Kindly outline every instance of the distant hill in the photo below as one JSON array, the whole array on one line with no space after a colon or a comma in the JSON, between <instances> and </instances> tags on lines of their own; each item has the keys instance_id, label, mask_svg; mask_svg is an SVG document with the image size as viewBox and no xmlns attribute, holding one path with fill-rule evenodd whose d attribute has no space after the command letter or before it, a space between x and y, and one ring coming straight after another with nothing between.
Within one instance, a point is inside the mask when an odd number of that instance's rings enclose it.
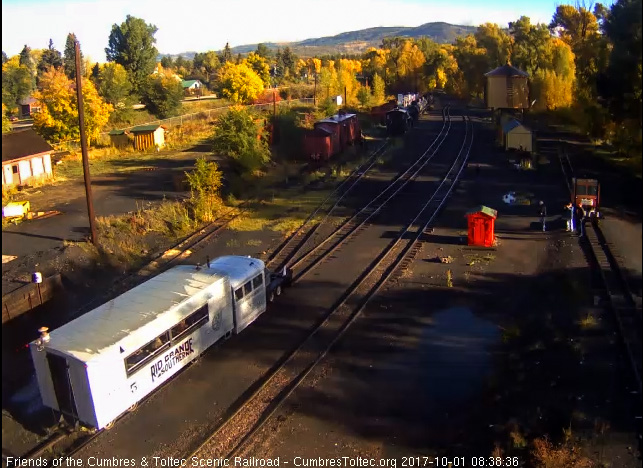
<instances>
[{"instance_id":1,"label":"distant hill","mask_svg":"<svg viewBox=\"0 0 643 468\"><path fill-rule=\"evenodd\" d=\"M476 26L454 25L442 22L431 22L415 27L378 27L342 33L334 36L307 39L299 42L279 43L265 43L269 49L274 50L288 46L292 49L294 53L302 57L339 53L348 54L355 54L363 52L369 48L379 46L384 38L398 36L413 38L427 37L439 43L451 43L459 36L463 36L475 32ZM233 54L246 54L256 49L257 44L248 44L231 48ZM192 59L196 52L187 52L180 54L185 58ZM179 55L170 55L175 59Z\"/></svg>"}]
</instances>

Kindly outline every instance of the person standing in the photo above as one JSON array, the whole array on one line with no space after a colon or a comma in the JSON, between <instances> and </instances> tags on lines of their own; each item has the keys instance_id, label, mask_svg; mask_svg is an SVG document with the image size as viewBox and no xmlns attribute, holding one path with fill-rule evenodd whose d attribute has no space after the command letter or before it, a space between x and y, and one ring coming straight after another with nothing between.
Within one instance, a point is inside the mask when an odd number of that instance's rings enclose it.
<instances>
[{"instance_id":1,"label":"person standing","mask_svg":"<svg viewBox=\"0 0 643 468\"><path fill-rule=\"evenodd\" d=\"M540 207L539 210L540 221L542 225L542 231L545 232L546 230L546 221L547 211L546 206L542 200L538 203Z\"/></svg>"},{"instance_id":2,"label":"person standing","mask_svg":"<svg viewBox=\"0 0 643 468\"><path fill-rule=\"evenodd\" d=\"M565 207L565 209L569 211L569 219L567 222L567 231L573 233L575 233L576 229L575 228L575 208L572 202L569 202Z\"/></svg>"},{"instance_id":3,"label":"person standing","mask_svg":"<svg viewBox=\"0 0 643 468\"><path fill-rule=\"evenodd\" d=\"M579 230L579 237L584 237L585 235L585 229L586 213L580 201L577 205L576 210L576 220Z\"/></svg>"}]
</instances>

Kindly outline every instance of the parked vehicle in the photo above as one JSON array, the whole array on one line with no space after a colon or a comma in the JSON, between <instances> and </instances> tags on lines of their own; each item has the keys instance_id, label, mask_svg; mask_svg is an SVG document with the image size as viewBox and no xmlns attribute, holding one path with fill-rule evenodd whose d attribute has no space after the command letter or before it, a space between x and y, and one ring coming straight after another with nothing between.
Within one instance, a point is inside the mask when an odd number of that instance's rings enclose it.
<instances>
[{"instance_id":1,"label":"parked vehicle","mask_svg":"<svg viewBox=\"0 0 643 468\"><path fill-rule=\"evenodd\" d=\"M598 218L602 217L599 211L600 203L600 185L597 179L572 178L572 199L571 201L576 207L580 202L588 216Z\"/></svg>"},{"instance_id":2,"label":"parked vehicle","mask_svg":"<svg viewBox=\"0 0 643 468\"><path fill-rule=\"evenodd\" d=\"M40 328L41 338L29 344L42 400L45 405L86 425L98 429L109 427L116 418L134 407L143 399L219 340L241 332L265 311L267 305L289 280L287 272L276 274L268 271L260 259L238 256L226 256L215 259L205 267L183 265L174 267L48 334L48 328Z\"/></svg>"},{"instance_id":3,"label":"parked vehicle","mask_svg":"<svg viewBox=\"0 0 643 468\"><path fill-rule=\"evenodd\" d=\"M395 136L404 135L412 125L412 119L407 110L402 108L396 108L386 113L386 123L388 135Z\"/></svg>"}]
</instances>

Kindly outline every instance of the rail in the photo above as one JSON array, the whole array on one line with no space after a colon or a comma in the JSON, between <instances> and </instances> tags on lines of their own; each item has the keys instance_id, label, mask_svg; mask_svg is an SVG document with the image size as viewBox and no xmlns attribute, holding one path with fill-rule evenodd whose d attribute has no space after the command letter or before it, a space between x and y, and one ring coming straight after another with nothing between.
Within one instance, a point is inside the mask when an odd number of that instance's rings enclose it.
<instances>
[{"instance_id":1,"label":"rail","mask_svg":"<svg viewBox=\"0 0 643 468\"><path fill-rule=\"evenodd\" d=\"M344 335L370 301L386 283L397 268L413 250L414 245L419 242L422 234L439 213L457 182L467 162L473 142L473 134L466 153L461 159L469 132L467 132L461 148L451 167L440 184L415 217L363 272L326 314L321 322L313 328L303 341L285 357L276 369L267 376L260 386L219 423L216 429L195 449L191 451L185 458L195 457L229 459L237 455L240 451L264 425ZM411 230L415 224L417 228L415 239L409 242L385 269L384 273L372 288L367 291L359 300L356 308L344 307L348 301L395 251L395 249ZM300 372L294 372L286 368L286 364L295 361L294 357L305 353L303 347L310 343L309 352L316 356ZM312 338L324 339L320 332L325 325L338 327L329 342L315 343ZM438 205L427 214L427 210L435 201ZM222 434L229 427L233 433ZM340 323L341 315L347 315L346 319ZM268 387L271 382L276 382L272 389ZM418 222L424 214L424 220ZM465 125L469 127L467 118ZM284 378L275 379L279 375ZM331 323L331 317L336 319ZM292 366L302 366L296 363Z\"/></svg>"}]
</instances>

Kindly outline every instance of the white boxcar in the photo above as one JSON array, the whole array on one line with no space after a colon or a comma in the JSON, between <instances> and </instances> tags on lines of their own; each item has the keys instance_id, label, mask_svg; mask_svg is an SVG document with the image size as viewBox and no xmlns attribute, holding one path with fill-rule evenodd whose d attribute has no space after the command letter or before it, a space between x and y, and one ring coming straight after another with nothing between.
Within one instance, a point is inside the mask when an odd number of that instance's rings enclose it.
<instances>
[{"instance_id":1,"label":"white boxcar","mask_svg":"<svg viewBox=\"0 0 643 468\"><path fill-rule=\"evenodd\" d=\"M209 347L228 334L241 331L266 310L266 271L263 261L248 257L228 256L215 259L209 267L177 266L153 278L112 300L31 343L30 347L42 399L45 405L98 429L104 428L175 374Z\"/></svg>"}]
</instances>

